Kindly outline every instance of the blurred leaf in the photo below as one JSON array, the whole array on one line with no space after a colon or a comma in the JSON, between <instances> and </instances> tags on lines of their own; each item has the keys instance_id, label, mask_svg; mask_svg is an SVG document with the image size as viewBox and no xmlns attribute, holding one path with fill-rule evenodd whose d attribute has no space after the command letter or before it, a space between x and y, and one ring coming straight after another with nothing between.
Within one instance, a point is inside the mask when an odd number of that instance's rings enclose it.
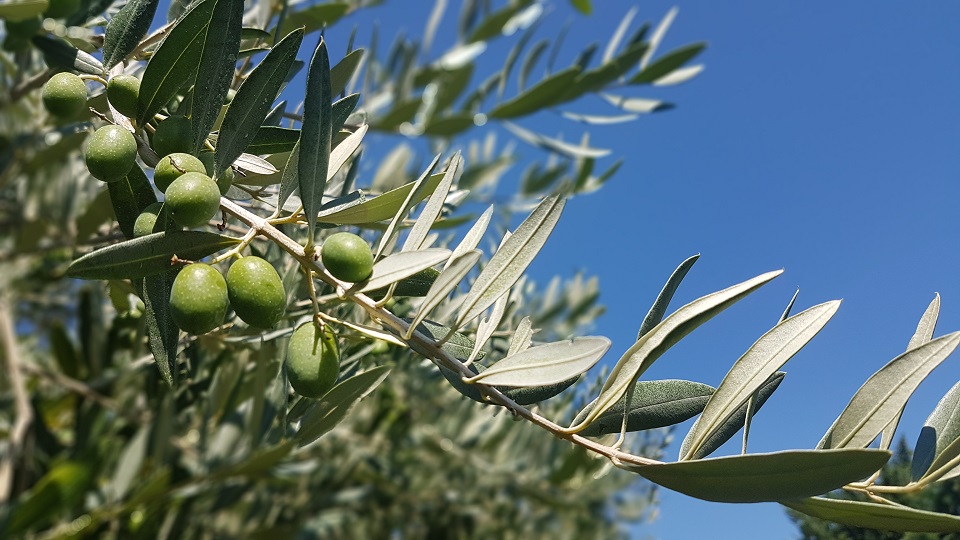
<instances>
[{"instance_id":1,"label":"blurred leaf","mask_svg":"<svg viewBox=\"0 0 960 540\"><path fill-rule=\"evenodd\" d=\"M344 92L348 83L353 76L361 62L364 53L364 49L355 49L342 58L330 71L330 77L331 95L336 96Z\"/></svg>"},{"instance_id":2,"label":"blurred leaf","mask_svg":"<svg viewBox=\"0 0 960 540\"><path fill-rule=\"evenodd\" d=\"M627 112L645 114L669 109L672 106L659 100L640 98L632 98L604 93L599 95L610 104Z\"/></svg>"},{"instance_id":3,"label":"blurred leaf","mask_svg":"<svg viewBox=\"0 0 960 540\"><path fill-rule=\"evenodd\" d=\"M586 115L563 111L562 116L568 119L590 125L609 125L625 123L635 120L640 117L635 114L620 115L614 116Z\"/></svg>"},{"instance_id":4,"label":"blurred leaf","mask_svg":"<svg viewBox=\"0 0 960 540\"><path fill-rule=\"evenodd\" d=\"M478 316L514 285L543 246L560 217L566 200L560 195L554 195L543 200L493 256L480 273L463 302L458 313L456 326L459 327Z\"/></svg>"},{"instance_id":5,"label":"blurred leaf","mask_svg":"<svg viewBox=\"0 0 960 540\"><path fill-rule=\"evenodd\" d=\"M655 83L660 79L670 74L698 55L706 47L706 43L700 42L678 48L664 55L657 60L649 64L629 80L629 84L646 84Z\"/></svg>"},{"instance_id":6,"label":"blurred leaf","mask_svg":"<svg viewBox=\"0 0 960 540\"><path fill-rule=\"evenodd\" d=\"M0 18L11 21L18 22L23 20L32 18L43 13L48 7L48 0L11 0L0 5Z\"/></svg>"},{"instance_id":7,"label":"blurred leaf","mask_svg":"<svg viewBox=\"0 0 960 540\"><path fill-rule=\"evenodd\" d=\"M237 239L213 233L198 231L184 231L180 232L157 233L111 245L94 251L75 260L67 269L66 276L83 279L122 279L143 277L165 273L171 268L171 259L175 254L179 259L196 260L239 243Z\"/></svg>"},{"instance_id":8,"label":"blurred leaf","mask_svg":"<svg viewBox=\"0 0 960 540\"><path fill-rule=\"evenodd\" d=\"M194 78L201 58L204 42L216 0L202 0L191 5L187 12L172 26L164 39L152 55L142 76L138 102L137 125L142 126L166 105L177 93L186 82Z\"/></svg>"},{"instance_id":9,"label":"blurred leaf","mask_svg":"<svg viewBox=\"0 0 960 540\"><path fill-rule=\"evenodd\" d=\"M170 313L169 299L175 273L171 271L167 271L143 278L143 292L142 299L145 306L145 323L148 339L148 344L162 379L171 387L176 383L177 375L176 365L179 336L179 329L173 321Z\"/></svg>"},{"instance_id":10,"label":"blurred leaf","mask_svg":"<svg viewBox=\"0 0 960 540\"><path fill-rule=\"evenodd\" d=\"M201 46L202 50L197 70L200 75L196 79L192 94L191 123L193 130L193 153L197 154L204 145L204 141L219 117L224 100L233 80L240 43L243 13L243 4L234 0L211 0L216 3ZM215 171L216 175L223 171Z\"/></svg>"},{"instance_id":11,"label":"blurred leaf","mask_svg":"<svg viewBox=\"0 0 960 540\"><path fill-rule=\"evenodd\" d=\"M689 459L715 430L719 428L778 370L804 346L818 334L840 307L840 301L831 301L810 308L781 322L758 339L733 365L714 393L697 422L691 429L685 441L685 450L680 456L680 460Z\"/></svg>"},{"instance_id":12,"label":"blurred leaf","mask_svg":"<svg viewBox=\"0 0 960 540\"><path fill-rule=\"evenodd\" d=\"M765 502L782 501L822 494L866 477L883 466L891 456L890 451L869 449L835 449L831 450L797 450L760 454L751 454L644 466L624 464L619 466L666 488L703 500L719 502Z\"/></svg>"},{"instance_id":13,"label":"blurred leaf","mask_svg":"<svg viewBox=\"0 0 960 540\"><path fill-rule=\"evenodd\" d=\"M586 93L598 91L620 78L637 64L646 52L649 44L638 42L630 45L620 54L595 69L585 71L579 74L573 83L563 94L562 101L569 101Z\"/></svg>"},{"instance_id":14,"label":"blurred leaf","mask_svg":"<svg viewBox=\"0 0 960 540\"><path fill-rule=\"evenodd\" d=\"M490 205L471 227L454 250L450 258L445 264L444 269L452 266L454 261L464 255L475 250L479 244L492 218L494 206Z\"/></svg>"},{"instance_id":15,"label":"blurred leaf","mask_svg":"<svg viewBox=\"0 0 960 540\"><path fill-rule=\"evenodd\" d=\"M535 44L530 50L524 60L519 71L518 78L518 91L521 92L526 88L526 82L529 76L539 59L549 46L550 42L547 40L542 40Z\"/></svg>"},{"instance_id":16,"label":"blurred leaf","mask_svg":"<svg viewBox=\"0 0 960 540\"><path fill-rule=\"evenodd\" d=\"M641 338L630 348L623 355L604 384L597 399L597 406L584 420L568 429L575 431L584 427L623 398L633 386L638 378L668 349L695 329L738 301L781 274L782 270L767 273L728 288L700 298L682 307L668 317Z\"/></svg>"},{"instance_id":17,"label":"blurred leaf","mask_svg":"<svg viewBox=\"0 0 960 540\"><path fill-rule=\"evenodd\" d=\"M333 223L341 225L354 225L372 223L392 219L403 204L416 182L412 182L375 197L360 199L346 208L334 208L332 212L320 212L319 223ZM443 174L438 173L430 176L426 181L421 192L413 199L412 204L416 204L432 194L443 178Z\"/></svg>"},{"instance_id":18,"label":"blurred leaf","mask_svg":"<svg viewBox=\"0 0 960 540\"><path fill-rule=\"evenodd\" d=\"M592 13L592 9L591 0L570 0L573 7L583 15L589 15Z\"/></svg>"},{"instance_id":19,"label":"blurred leaf","mask_svg":"<svg viewBox=\"0 0 960 540\"><path fill-rule=\"evenodd\" d=\"M529 89L511 99L497 105L487 115L492 118L509 119L527 115L546 108L558 101L561 96L571 88L581 71L579 67L570 67L545 78Z\"/></svg>"},{"instance_id":20,"label":"blurred leaf","mask_svg":"<svg viewBox=\"0 0 960 540\"><path fill-rule=\"evenodd\" d=\"M386 377L390 371L389 366L378 366L341 381L316 402L308 411L301 422L301 426L294 438L299 446L303 446L315 441L342 421L357 402L374 390Z\"/></svg>"},{"instance_id":21,"label":"blurred leaf","mask_svg":"<svg viewBox=\"0 0 960 540\"><path fill-rule=\"evenodd\" d=\"M484 19L477 25L466 39L466 43L470 43L480 41L484 41L497 36L503 33L505 25L516 15L530 4L529 0L524 0L505 7L491 14Z\"/></svg>"},{"instance_id":22,"label":"blurred leaf","mask_svg":"<svg viewBox=\"0 0 960 540\"><path fill-rule=\"evenodd\" d=\"M739 431L747 428L748 414L751 420L778 388L787 373L779 371L769 377L752 396L753 406L748 403L744 403L733 412L722 425L715 429L711 433L697 449L689 453L690 459L700 459L708 456L718 449ZM688 441L686 437L681 446L680 455L688 455Z\"/></svg>"},{"instance_id":23,"label":"blurred leaf","mask_svg":"<svg viewBox=\"0 0 960 540\"><path fill-rule=\"evenodd\" d=\"M401 248L401 252L421 249L435 221L439 218L453 183L462 167L462 159L459 150L451 159L440 183L428 200L415 223L408 233L407 237Z\"/></svg>"},{"instance_id":24,"label":"blurred leaf","mask_svg":"<svg viewBox=\"0 0 960 540\"><path fill-rule=\"evenodd\" d=\"M111 203L120 228L125 237L129 239L133 238L133 229L135 221L141 212L149 205L157 202L153 188L140 166L136 164L126 176L120 180L107 183Z\"/></svg>"},{"instance_id":25,"label":"blurred leaf","mask_svg":"<svg viewBox=\"0 0 960 540\"><path fill-rule=\"evenodd\" d=\"M677 289L686 275L701 255L697 254L683 261L673 272L657 297L641 324L637 338L639 340L654 327L661 322Z\"/></svg>"},{"instance_id":26,"label":"blurred leaf","mask_svg":"<svg viewBox=\"0 0 960 540\"><path fill-rule=\"evenodd\" d=\"M322 38L314 53L308 72L298 156L298 172L299 192L307 224L307 245L312 245L314 228L326 185L331 150L332 132L331 104L332 100L330 66L325 42Z\"/></svg>"},{"instance_id":27,"label":"blurred leaf","mask_svg":"<svg viewBox=\"0 0 960 540\"><path fill-rule=\"evenodd\" d=\"M110 69L120 62L137 47L149 30L160 0L129 0L111 20L106 27L103 46L103 58L106 68Z\"/></svg>"},{"instance_id":28,"label":"blurred leaf","mask_svg":"<svg viewBox=\"0 0 960 540\"><path fill-rule=\"evenodd\" d=\"M293 31L299 27L304 27L304 33L310 33L331 25L349 12L350 4L345 2L327 2L325 3L312 5L299 10L288 13L284 20L280 34L286 34Z\"/></svg>"},{"instance_id":29,"label":"blurred leaf","mask_svg":"<svg viewBox=\"0 0 960 540\"><path fill-rule=\"evenodd\" d=\"M953 352L960 342L960 331L933 340L898 356L869 378L853 397L850 402L819 443L818 448L864 447L870 444L899 412L912 394L926 376Z\"/></svg>"},{"instance_id":30,"label":"blurred leaf","mask_svg":"<svg viewBox=\"0 0 960 540\"><path fill-rule=\"evenodd\" d=\"M654 81L652 84L659 87L681 84L694 78L702 72L706 66L702 64L677 69L666 75Z\"/></svg>"},{"instance_id":31,"label":"blurred leaf","mask_svg":"<svg viewBox=\"0 0 960 540\"><path fill-rule=\"evenodd\" d=\"M283 77L289 70L296 56L303 34L299 31L295 31L282 39L250 73L238 89L225 114L218 137L215 158L215 175L220 175L241 155L256 135L266 115L269 111L283 84Z\"/></svg>"},{"instance_id":32,"label":"blurred leaf","mask_svg":"<svg viewBox=\"0 0 960 540\"><path fill-rule=\"evenodd\" d=\"M446 266L430 287L416 315L412 320L410 328L404 337L409 340L417 326L448 296L474 267L480 259L481 254L480 250L472 250L454 258L455 252L447 261L448 266Z\"/></svg>"},{"instance_id":33,"label":"blurred leaf","mask_svg":"<svg viewBox=\"0 0 960 540\"><path fill-rule=\"evenodd\" d=\"M543 135L532 132L514 124L507 122L503 126L518 138L530 144L572 159L585 158L598 158L606 156L610 153L610 150L585 146L579 146L568 143L558 139L547 137Z\"/></svg>"},{"instance_id":34,"label":"blurred leaf","mask_svg":"<svg viewBox=\"0 0 960 540\"><path fill-rule=\"evenodd\" d=\"M467 382L501 386L518 387L541 386L555 384L581 374L596 364L612 344L608 338L591 336L540 345L525 350L513 356L509 356L497 362Z\"/></svg>"},{"instance_id":35,"label":"blurred leaf","mask_svg":"<svg viewBox=\"0 0 960 540\"><path fill-rule=\"evenodd\" d=\"M914 451L912 461L912 477L914 481L918 480L928 473L935 473L954 459L960 454L960 445L953 444L960 439L960 383L956 383L942 398L925 422L918 439Z\"/></svg>"},{"instance_id":36,"label":"blurred leaf","mask_svg":"<svg viewBox=\"0 0 960 540\"><path fill-rule=\"evenodd\" d=\"M47 64L51 67L58 67L98 76L104 76L106 72L101 62L91 55L72 46L60 39L56 39L45 36L37 35L31 38L32 43L41 51Z\"/></svg>"},{"instance_id":37,"label":"blurred leaf","mask_svg":"<svg viewBox=\"0 0 960 540\"><path fill-rule=\"evenodd\" d=\"M674 425L693 417L702 411L714 389L710 385L683 380L657 380L653 381L638 381L635 387L627 421L626 432L632 432ZM620 400L616 405L600 415L578 434L592 437L621 432L624 412L624 401ZM579 423L593 408L594 404L589 404L575 417L574 424Z\"/></svg>"},{"instance_id":38,"label":"blurred leaf","mask_svg":"<svg viewBox=\"0 0 960 540\"><path fill-rule=\"evenodd\" d=\"M110 495L114 501L120 501L124 499L135 480L139 477L141 468L144 461L150 428L145 426L138 429L121 453L110 484Z\"/></svg>"},{"instance_id":39,"label":"blurred leaf","mask_svg":"<svg viewBox=\"0 0 960 540\"><path fill-rule=\"evenodd\" d=\"M362 287L359 292L365 292L375 290L389 285L423 270L441 263L447 259L451 252L442 248L432 248L415 251L397 253L381 259L374 264L372 276L366 281L362 283Z\"/></svg>"},{"instance_id":40,"label":"blurred leaf","mask_svg":"<svg viewBox=\"0 0 960 540\"><path fill-rule=\"evenodd\" d=\"M806 515L844 525L880 531L947 533L960 533L960 517L946 514L915 509L904 506L818 497L809 498L780 502L785 506Z\"/></svg>"}]
</instances>

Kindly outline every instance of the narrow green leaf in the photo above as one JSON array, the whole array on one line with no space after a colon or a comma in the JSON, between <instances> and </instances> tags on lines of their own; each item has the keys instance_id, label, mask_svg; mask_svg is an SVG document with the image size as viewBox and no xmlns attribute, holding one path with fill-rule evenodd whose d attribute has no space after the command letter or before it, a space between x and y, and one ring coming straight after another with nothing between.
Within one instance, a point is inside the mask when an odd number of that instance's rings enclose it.
<instances>
[{"instance_id":1,"label":"narrow green leaf","mask_svg":"<svg viewBox=\"0 0 960 540\"><path fill-rule=\"evenodd\" d=\"M200 0L192 5L170 29L166 36L151 57L143 74L138 99L138 113L137 124L142 126L169 102L186 82L193 79L200 61L204 42L216 0Z\"/></svg>"},{"instance_id":2,"label":"narrow green leaf","mask_svg":"<svg viewBox=\"0 0 960 540\"><path fill-rule=\"evenodd\" d=\"M468 321L478 316L515 284L543 246L560 217L566 200L561 195L554 195L543 200L493 256L480 273L463 302L458 314L456 327L461 327Z\"/></svg>"},{"instance_id":3,"label":"narrow green leaf","mask_svg":"<svg viewBox=\"0 0 960 540\"><path fill-rule=\"evenodd\" d=\"M530 50L526 56L522 64L518 74L518 91L522 93L526 87L526 82L529 76L539 59L549 46L549 40L543 40L536 43Z\"/></svg>"},{"instance_id":4,"label":"narrow green leaf","mask_svg":"<svg viewBox=\"0 0 960 540\"><path fill-rule=\"evenodd\" d=\"M545 136L525 129L509 122L505 122L504 127L518 138L532 145L572 159L591 158L598 158L607 156L611 150L582 145L578 146L558 139Z\"/></svg>"},{"instance_id":5,"label":"narrow green leaf","mask_svg":"<svg viewBox=\"0 0 960 540\"><path fill-rule=\"evenodd\" d=\"M451 251L441 248L433 248L416 251L396 253L381 260L374 264L372 276L363 284L359 292L365 292L375 290L389 285L423 270L444 262L450 255Z\"/></svg>"},{"instance_id":6,"label":"narrow green leaf","mask_svg":"<svg viewBox=\"0 0 960 540\"><path fill-rule=\"evenodd\" d=\"M389 252L393 246L394 235L405 219L411 208L415 206L415 201L428 183L428 180L439 162L440 154L437 154L428 166L413 184L412 190L400 206L389 223L379 242L374 255L374 259L378 259Z\"/></svg>"},{"instance_id":7,"label":"narrow green leaf","mask_svg":"<svg viewBox=\"0 0 960 540\"><path fill-rule=\"evenodd\" d=\"M438 187L430 197L410 231L404 243L401 248L401 252L421 249L434 222L439 218L453 183L462 168L462 159L459 150L451 159L449 164Z\"/></svg>"},{"instance_id":8,"label":"narrow green leaf","mask_svg":"<svg viewBox=\"0 0 960 540\"><path fill-rule=\"evenodd\" d=\"M72 46L63 40L39 35L31 37L32 43L42 52L46 63L52 67L59 67L93 75L104 76L106 72L101 62L91 55Z\"/></svg>"},{"instance_id":9,"label":"narrow green leaf","mask_svg":"<svg viewBox=\"0 0 960 540\"><path fill-rule=\"evenodd\" d=\"M259 130L266 115L269 111L283 84L285 75L289 70L295 58L303 36L302 31L298 30L288 35L275 45L257 67L253 69L238 89L225 114L218 137L215 158L215 175L222 174L244 151Z\"/></svg>"},{"instance_id":10,"label":"narrow green leaf","mask_svg":"<svg viewBox=\"0 0 960 540\"><path fill-rule=\"evenodd\" d=\"M581 72L580 68L574 66L556 73L542 80L534 86L511 99L499 104L488 113L489 118L509 119L527 115L546 108L554 104L560 96L570 89Z\"/></svg>"},{"instance_id":11,"label":"narrow green leaf","mask_svg":"<svg viewBox=\"0 0 960 540\"><path fill-rule=\"evenodd\" d=\"M331 25L342 17L347 14L350 8L350 4L346 2L327 2L311 5L302 9L288 13L280 33L285 34L303 26L304 33L310 33Z\"/></svg>"},{"instance_id":12,"label":"narrow green leaf","mask_svg":"<svg viewBox=\"0 0 960 540\"><path fill-rule=\"evenodd\" d=\"M48 7L48 0L14 0L0 4L0 18L10 21L18 22L27 19L32 18L43 13Z\"/></svg>"},{"instance_id":13,"label":"narrow green leaf","mask_svg":"<svg viewBox=\"0 0 960 540\"><path fill-rule=\"evenodd\" d=\"M563 93L560 100L569 101L589 92L595 92L602 89L609 84L617 80L636 65L646 52L648 48L648 43L638 42L631 45L619 55L598 67L594 69L585 71L579 74L568 89Z\"/></svg>"},{"instance_id":14,"label":"narrow green leaf","mask_svg":"<svg viewBox=\"0 0 960 540\"><path fill-rule=\"evenodd\" d=\"M673 272L657 297L641 324L638 334L637 339L641 338L653 328L661 322L677 289L693 265L698 259L700 255L696 254L683 261Z\"/></svg>"},{"instance_id":15,"label":"narrow green leaf","mask_svg":"<svg viewBox=\"0 0 960 540\"><path fill-rule=\"evenodd\" d=\"M364 397L373 391L386 377L390 371L390 366L379 366L341 381L317 401L305 414L295 438L300 447L306 445L314 441L332 429L343 420L352 408Z\"/></svg>"},{"instance_id":16,"label":"narrow green leaf","mask_svg":"<svg viewBox=\"0 0 960 540\"><path fill-rule=\"evenodd\" d=\"M104 36L103 53L103 62L107 69L111 69L135 49L149 30L160 0L130 0L114 16L107 25Z\"/></svg>"},{"instance_id":17,"label":"narrow green leaf","mask_svg":"<svg viewBox=\"0 0 960 540\"><path fill-rule=\"evenodd\" d=\"M595 365L610 347L611 342L608 338L591 336L540 345L525 350L513 356L507 356L467 382L512 387L544 386L559 383L581 374Z\"/></svg>"},{"instance_id":18,"label":"narrow green leaf","mask_svg":"<svg viewBox=\"0 0 960 540\"><path fill-rule=\"evenodd\" d=\"M378 222L393 218L410 193L414 186L415 182L411 182L375 197L359 199L357 203L345 208L336 207L330 212L320 212L319 223L332 223L340 225L358 225ZM411 203L416 204L432 194L442 179L443 174L434 174L429 177L420 191Z\"/></svg>"},{"instance_id":19,"label":"narrow green leaf","mask_svg":"<svg viewBox=\"0 0 960 540\"><path fill-rule=\"evenodd\" d=\"M497 387L504 395L520 405L529 405L541 402L556 396L574 384L579 380L580 376L578 375L566 380L550 385L513 388L507 387Z\"/></svg>"},{"instance_id":20,"label":"narrow green leaf","mask_svg":"<svg viewBox=\"0 0 960 540\"><path fill-rule=\"evenodd\" d=\"M657 60L649 64L628 81L631 84L647 84L654 83L658 80L670 74L698 55L706 47L706 43L701 42L685 46L674 50L664 55Z\"/></svg>"},{"instance_id":21,"label":"narrow green leaf","mask_svg":"<svg viewBox=\"0 0 960 540\"><path fill-rule=\"evenodd\" d=\"M355 49L342 58L336 65L331 68L330 75L331 95L335 96L344 92L347 85L361 62L364 53L364 49Z\"/></svg>"},{"instance_id":22,"label":"narrow green leaf","mask_svg":"<svg viewBox=\"0 0 960 540\"><path fill-rule=\"evenodd\" d=\"M288 157L284 168L281 177L277 208L282 209L289 198L297 190L299 183L298 165L299 161L300 144L298 139L291 151Z\"/></svg>"},{"instance_id":23,"label":"narrow green leaf","mask_svg":"<svg viewBox=\"0 0 960 540\"><path fill-rule=\"evenodd\" d=\"M173 321L170 311L169 302L170 293L176 272L165 269L159 273L145 277L142 282L143 292L142 298L145 308L145 323L148 339L148 344L160 374L166 383L171 386L176 385L177 373L176 365L177 359L177 350L179 338L179 329Z\"/></svg>"},{"instance_id":24,"label":"narrow green leaf","mask_svg":"<svg viewBox=\"0 0 960 540\"><path fill-rule=\"evenodd\" d=\"M368 129L368 125L364 124L340 143L331 151L327 175L328 183L349 160L359 147ZM282 175L278 207L282 207L293 193L296 192L298 186L299 142L294 147L288 159ZM321 217L325 210L330 211L334 208L343 209L338 205L329 206L329 204L324 204L320 209Z\"/></svg>"},{"instance_id":25,"label":"narrow green leaf","mask_svg":"<svg viewBox=\"0 0 960 540\"><path fill-rule=\"evenodd\" d=\"M441 272L432 267L429 267L399 281L392 285L394 297L424 297L435 282ZM391 287L389 286L365 293L372 298L378 301L385 297Z\"/></svg>"},{"instance_id":26,"label":"narrow green leaf","mask_svg":"<svg viewBox=\"0 0 960 540\"><path fill-rule=\"evenodd\" d=\"M839 301L831 301L811 308L783 321L759 338L734 364L714 393L697 422L689 432L686 452L681 454L680 460L689 459L707 439L712 432L719 428L778 370L804 346L817 335L841 306Z\"/></svg>"},{"instance_id":27,"label":"narrow green leaf","mask_svg":"<svg viewBox=\"0 0 960 540\"><path fill-rule=\"evenodd\" d=\"M952 444L960 438L960 383L957 383L944 395L926 421L921 431L914 450L912 462L912 474L913 480L918 480L928 472L934 472L959 455L960 448ZM930 467L936 462L938 467Z\"/></svg>"},{"instance_id":28,"label":"narrow green leaf","mask_svg":"<svg viewBox=\"0 0 960 540\"><path fill-rule=\"evenodd\" d=\"M133 228L138 215L148 206L157 201L153 188L142 169L136 164L124 179L107 183L111 203L120 228L125 237L129 239L133 238Z\"/></svg>"},{"instance_id":29,"label":"narrow green leaf","mask_svg":"<svg viewBox=\"0 0 960 540\"><path fill-rule=\"evenodd\" d=\"M331 103L332 99L330 66L325 42L322 38L315 51L308 70L300 144L298 167L299 192L307 222L307 244L312 245L314 228L325 189L331 148L332 132Z\"/></svg>"},{"instance_id":30,"label":"narrow green leaf","mask_svg":"<svg viewBox=\"0 0 960 540\"><path fill-rule=\"evenodd\" d=\"M477 220L454 250L450 258L445 265L444 269L452 266L453 262L462 256L476 249L488 226L492 217L494 206L490 205Z\"/></svg>"},{"instance_id":31,"label":"narrow green leaf","mask_svg":"<svg viewBox=\"0 0 960 540\"><path fill-rule=\"evenodd\" d=\"M627 419L626 431L631 432L658 428L674 425L693 417L702 411L714 389L710 385L683 380L657 380L653 381L637 381ZM621 432L624 412L624 403L622 400L602 414L579 433L584 436L598 436L606 434L616 434ZM579 413L573 423L577 423L588 415L594 405L590 404Z\"/></svg>"},{"instance_id":32,"label":"narrow green leaf","mask_svg":"<svg viewBox=\"0 0 960 540\"><path fill-rule=\"evenodd\" d=\"M584 15L590 15L592 12L592 6L590 0L571 0L571 3L575 9Z\"/></svg>"},{"instance_id":33,"label":"narrow green leaf","mask_svg":"<svg viewBox=\"0 0 960 540\"><path fill-rule=\"evenodd\" d=\"M343 128L345 123L356 107L359 102L360 95L357 92L335 101L331 106L332 128L332 133L336 134Z\"/></svg>"},{"instance_id":34,"label":"narrow green leaf","mask_svg":"<svg viewBox=\"0 0 960 540\"><path fill-rule=\"evenodd\" d=\"M292 151L298 140L300 135L301 130L268 125L261 125L256 134L250 142L246 149L248 153L257 155L268 154L272 154Z\"/></svg>"},{"instance_id":35,"label":"narrow green leaf","mask_svg":"<svg viewBox=\"0 0 960 540\"><path fill-rule=\"evenodd\" d=\"M735 410L722 425L715 429L697 449L690 453L690 459L700 459L708 456L718 449L742 429L746 431L748 423L747 418L752 419L778 388L787 373L779 371L769 377L752 396L753 406L749 402L742 405ZM686 437L681 446L680 455L687 455L689 442Z\"/></svg>"},{"instance_id":36,"label":"narrow green leaf","mask_svg":"<svg viewBox=\"0 0 960 540\"><path fill-rule=\"evenodd\" d=\"M815 497L781 502L785 506L806 515L843 525L881 531L927 533L960 533L960 517L946 514L915 509L905 506Z\"/></svg>"},{"instance_id":37,"label":"narrow green leaf","mask_svg":"<svg viewBox=\"0 0 960 540\"><path fill-rule=\"evenodd\" d=\"M181 231L183 232L157 233L111 245L94 251L75 260L68 268L66 273L67 277L98 280L138 278L166 273L171 267L171 259L175 254L179 259L196 260L239 243L238 239L202 231Z\"/></svg>"},{"instance_id":38,"label":"narrow green leaf","mask_svg":"<svg viewBox=\"0 0 960 540\"><path fill-rule=\"evenodd\" d=\"M467 43L482 41L495 37L503 32L504 27L511 19L529 5L525 2L518 2L490 14L477 25L466 39Z\"/></svg>"},{"instance_id":39,"label":"narrow green leaf","mask_svg":"<svg viewBox=\"0 0 960 540\"><path fill-rule=\"evenodd\" d=\"M409 340L415 329L429 314L435 308L448 296L475 266L480 258L481 252L475 249L453 259L453 254L447 261L447 265L431 286L424 299L416 315L412 320L410 328L404 337Z\"/></svg>"},{"instance_id":40,"label":"narrow green leaf","mask_svg":"<svg viewBox=\"0 0 960 540\"><path fill-rule=\"evenodd\" d=\"M193 143L194 153L198 153L220 114L224 99L232 83L239 49L244 10L242 3L234 0L214 0L216 4L213 10L202 45L202 50L198 66L198 75L193 89L191 123L193 130Z\"/></svg>"},{"instance_id":41,"label":"narrow green leaf","mask_svg":"<svg viewBox=\"0 0 960 540\"><path fill-rule=\"evenodd\" d=\"M766 273L736 285L700 298L682 307L661 322L626 351L616 365L597 398L597 407L582 421L568 429L574 432L580 430L622 399L634 385L636 380L668 349L695 329L738 301L781 274L782 270Z\"/></svg>"},{"instance_id":42,"label":"narrow green leaf","mask_svg":"<svg viewBox=\"0 0 960 540\"><path fill-rule=\"evenodd\" d=\"M624 464L620 466L666 488L706 501L744 503L784 501L822 494L866 477L882 467L891 455L890 451L869 449L834 449L830 450L796 450L759 454L752 454L642 466Z\"/></svg>"},{"instance_id":43,"label":"narrow green leaf","mask_svg":"<svg viewBox=\"0 0 960 540\"><path fill-rule=\"evenodd\" d=\"M870 444L899 412L912 394L927 375L953 352L960 342L960 331L936 339L902 354L891 361L868 379L852 398L850 402L819 443L818 448L864 447Z\"/></svg>"}]
</instances>

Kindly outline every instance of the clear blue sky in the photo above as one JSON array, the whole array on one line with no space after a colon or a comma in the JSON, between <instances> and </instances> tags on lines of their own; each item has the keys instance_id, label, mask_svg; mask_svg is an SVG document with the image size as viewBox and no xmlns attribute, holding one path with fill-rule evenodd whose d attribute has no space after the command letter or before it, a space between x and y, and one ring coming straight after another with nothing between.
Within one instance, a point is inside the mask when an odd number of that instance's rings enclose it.
<instances>
[{"instance_id":1,"label":"clear blue sky","mask_svg":"<svg viewBox=\"0 0 960 540\"><path fill-rule=\"evenodd\" d=\"M590 128L593 143L627 159L623 169L601 192L573 200L531 272L542 282L555 272L571 276L579 269L599 276L606 311L595 331L613 339L611 362L633 342L640 321L671 270L688 255L703 254L679 292L673 307L771 269L786 268L786 274L695 332L658 361L647 378L687 378L716 385L739 355L775 322L796 287L802 288L796 310L836 298L845 300L837 316L813 342L787 365L788 377L755 420L750 449L757 452L813 447L865 379L904 349L924 308L938 291L944 302L937 335L960 329L960 283L958 245L960 226L960 52L956 32L960 11L958 2L789 2L645 1L641 3L595 0L595 15L577 18L564 0L554 1L545 29L552 31L572 16L575 21L559 64L569 63L580 47L596 40L602 47L630 6L639 4L638 21L659 20L673 4L681 10L664 44L665 50L694 41L707 40L706 72L686 85L637 93L676 102L678 108L624 125ZM636 530L637 537L770 539L796 537L796 531L778 505L720 505L663 491L659 519ZM335 61L351 24L380 20L381 43L390 43L396 30L418 35L431 3L396 2L352 17L328 33ZM928 412L960 376L960 356L951 358L926 381L908 407L900 429L912 445ZM547 113L520 124L575 141L582 127ZM577 112L616 113L589 97L567 108ZM488 74L502 63L503 55L492 49L480 58ZM441 45L452 40L452 29L437 38ZM538 150L521 146L523 154L536 158ZM669 449L667 459L676 459L678 443ZM735 453L739 447L727 445L720 453ZM675 431L680 441L690 424Z\"/></svg>"}]
</instances>

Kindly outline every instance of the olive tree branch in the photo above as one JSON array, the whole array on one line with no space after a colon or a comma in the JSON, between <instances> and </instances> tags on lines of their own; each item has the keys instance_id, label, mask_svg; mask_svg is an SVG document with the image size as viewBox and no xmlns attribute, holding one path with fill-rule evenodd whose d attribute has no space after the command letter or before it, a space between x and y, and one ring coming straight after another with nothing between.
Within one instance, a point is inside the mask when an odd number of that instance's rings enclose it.
<instances>
[{"instance_id":1,"label":"olive tree branch","mask_svg":"<svg viewBox=\"0 0 960 540\"><path fill-rule=\"evenodd\" d=\"M16 416L8 439L9 449L8 459L4 460L0 464L0 503L7 503L13 491L13 471L22 451L28 430L33 420L33 413L26 390L23 377L20 372L20 357L17 348L15 333L11 316L8 298L0 297L0 341L2 341L4 366L14 397Z\"/></svg>"}]
</instances>

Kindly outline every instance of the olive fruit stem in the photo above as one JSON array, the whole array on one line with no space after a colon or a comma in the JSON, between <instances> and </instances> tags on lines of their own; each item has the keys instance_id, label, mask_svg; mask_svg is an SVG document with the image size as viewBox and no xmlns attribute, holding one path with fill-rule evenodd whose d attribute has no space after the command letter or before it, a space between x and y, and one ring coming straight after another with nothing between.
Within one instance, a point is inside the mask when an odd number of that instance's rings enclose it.
<instances>
[{"instance_id":1,"label":"olive fruit stem","mask_svg":"<svg viewBox=\"0 0 960 540\"><path fill-rule=\"evenodd\" d=\"M257 235L257 233L254 229L250 229L241 239L239 244L238 244L229 250L212 259L208 264L213 265L222 262L231 258L241 256L241 252L249 246L249 245Z\"/></svg>"},{"instance_id":2,"label":"olive fruit stem","mask_svg":"<svg viewBox=\"0 0 960 540\"><path fill-rule=\"evenodd\" d=\"M659 464L660 461L635 455L612 448L577 434L566 433L563 427L518 404L494 387L477 382L476 386L490 402L503 406L515 416L521 417L535 425L552 433L557 437L571 442L608 458L615 464L622 463L641 466ZM252 213L229 199L221 198L221 208L248 226L258 234L266 237L300 262L303 267L316 274L318 278L332 286L347 290L348 284L333 277L314 257L312 249L307 249L274 227L269 220ZM474 376L462 362L441 349L433 339L419 331L414 331L407 343L416 344L418 349L428 352L431 360L466 377ZM406 333L410 325L383 307L378 307L371 298L361 292L346 292L349 298L368 313L370 317L402 335Z\"/></svg>"},{"instance_id":3,"label":"olive fruit stem","mask_svg":"<svg viewBox=\"0 0 960 540\"><path fill-rule=\"evenodd\" d=\"M98 75L88 74L82 74L78 77L85 81L93 81L99 83L105 87L109 83L104 79Z\"/></svg>"}]
</instances>

